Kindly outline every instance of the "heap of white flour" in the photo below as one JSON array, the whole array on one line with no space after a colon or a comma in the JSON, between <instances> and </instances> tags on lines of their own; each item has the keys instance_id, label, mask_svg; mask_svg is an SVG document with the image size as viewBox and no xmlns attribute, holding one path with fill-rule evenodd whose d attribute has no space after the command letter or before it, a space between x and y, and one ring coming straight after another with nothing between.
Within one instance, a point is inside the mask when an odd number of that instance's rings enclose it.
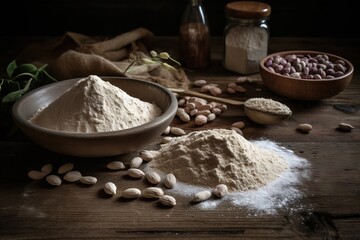
<instances>
[{"instance_id":1,"label":"heap of white flour","mask_svg":"<svg viewBox=\"0 0 360 240\"><path fill-rule=\"evenodd\" d=\"M54 101L44 108L34 114L29 121L43 127L59 131L87 133L114 131L126 129L138 126L150 122L160 115L161 111L156 105L140 100L129 95L121 89L102 79L95 75L91 75L78 81L69 89Z\"/></svg>"},{"instance_id":2,"label":"heap of white flour","mask_svg":"<svg viewBox=\"0 0 360 240\"><path fill-rule=\"evenodd\" d=\"M151 168L155 168L165 173L172 173L176 176L178 180L184 183L201 187L212 188L219 184L225 184L232 191L240 191L255 190L267 185L279 177L283 172L287 171L289 167L285 159L274 151L260 147L248 141L233 130L221 129L213 129L211 130L195 131L183 136L174 138L171 142L162 145L158 156L149 163Z\"/></svg>"}]
</instances>

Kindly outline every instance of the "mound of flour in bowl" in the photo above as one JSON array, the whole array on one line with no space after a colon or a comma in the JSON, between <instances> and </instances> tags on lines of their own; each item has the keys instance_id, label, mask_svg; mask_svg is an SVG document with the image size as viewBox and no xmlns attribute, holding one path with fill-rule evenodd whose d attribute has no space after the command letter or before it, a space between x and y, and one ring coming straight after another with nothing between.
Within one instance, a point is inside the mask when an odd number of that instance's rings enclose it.
<instances>
[{"instance_id":1,"label":"mound of flour in bowl","mask_svg":"<svg viewBox=\"0 0 360 240\"><path fill-rule=\"evenodd\" d=\"M281 174L289 169L287 162L282 156L271 150L259 147L253 144L237 133L233 130L223 129L210 129L212 130L195 131L183 136L175 138L168 143L162 145L158 155L149 163L150 167L161 171L165 173L172 173L176 176L178 180L184 183L201 187L212 188L219 184L225 184L232 191L240 191L255 190L267 185L278 178Z\"/></svg>"},{"instance_id":2,"label":"mound of flour in bowl","mask_svg":"<svg viewBox=\"0 0 360 240\"><path fill-rule=\"evenodd\" d=\"M126 129L138 126L149 122L155 119L161 114L161 110L154 104L149 103L133 97L129 95L121 89L102 79L95 75L91 75L86 78L81 79L54 101L44 108L35 113L29 120L30 121L40 126L59 131L88 133L114 131Z\"/></svg>"}]
</instances>

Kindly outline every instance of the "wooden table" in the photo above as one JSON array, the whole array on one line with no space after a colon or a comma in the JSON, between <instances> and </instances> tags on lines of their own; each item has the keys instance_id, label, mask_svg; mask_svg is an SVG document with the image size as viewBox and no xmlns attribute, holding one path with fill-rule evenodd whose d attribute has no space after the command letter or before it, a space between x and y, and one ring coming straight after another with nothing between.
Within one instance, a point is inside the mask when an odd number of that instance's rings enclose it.
<instances>
[{"instance_id":1,"label":"wooden table","mask_svg":"<svg viewBox=\"0 0 360 240\"><path fill-rule=\"evenodd\" d=\"M202 209L189 205L189 198L177 196L177 205L173 208L162 208L154 201L137 200L124 202L117 197L108 198L103 193L104 182L111 181L118 183L120 188L133 184L143 189L147 185L141 181L136 182L121 178L122 173L105 170L105 165L113 159L128 161L131 155L126 155L113 158L81 159L60 155L41 148L21 135L13 138L0 141L0 239L115 239L120 238L211 239L360 239L360 111L360 78L358 70L360 66L360 41L356 39L311 39L277 38L270 41L270 52L298 49L318 50L332 53L345 57L354 64L355 72L352 82L343 92L332 98L317 102L303 102L285 99L272 93L263 84L244 84L249 92L243 94L222 96L243 100L252 97L270 97L286 104L293 110L293 116L280 124L269 126L256 125L247 119L240 108L231 107L213 122L197 129L220 127L227 128L235 121L243 121L247 124L243 131L244 136L250 140L263 137L279 143L310 162L310 179L297 187L305 195L292 205L273 214L254 214L246 207L220 206L211 210ZM51 163L56 167L66 162L73 162L78 170L98 178L98 183L90 188L79 184L64 184L57 188L50 187L44 182L31 181L27 176L28 170L39 169L46 163ZM208 70L188 73L190 80L204 79L223 86L241 76L224 70L221 65L222 48L220 39L214 39L212 68ZM2 68L15 57L21 48L31 40L41 41L48 38L23 39L10 37L1 39L0 44L2 55L0 60ZM158 38L158 49L174 52L174 38ZM314 129L308 134L302 134L295 130L299 123L311 123ZM352 132L346 133L335 130L339 122L346 122L356 127ZM335 105L352 105L355 109L352 114L335 109ZM183 127L188 132L195 128L190 124L184 124L175 119L171 125Z\"/></svg>"}]
</instances>

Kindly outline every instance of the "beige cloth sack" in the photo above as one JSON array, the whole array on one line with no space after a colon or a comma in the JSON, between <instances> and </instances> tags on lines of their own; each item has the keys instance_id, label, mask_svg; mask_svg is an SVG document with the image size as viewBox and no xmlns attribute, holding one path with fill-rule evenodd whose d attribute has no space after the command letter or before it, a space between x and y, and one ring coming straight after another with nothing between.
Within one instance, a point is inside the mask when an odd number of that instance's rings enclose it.
<instances>
[{"instance_id":1,"label":"beige cloth sack","mask_svg":"<svg viewBox=\"0 0 360 240\"><path fill-rule=\"evenodd\" d=\"M125 69L136 59L150 58L149 51L146 46L146 42L155 35L145 28L138 28L133 30L119 35L110 39L106 39L91 37L77 33L72 32L68 32L57 42L47 45L31 46L23 51L18 58L18 62L31 62L38 66L48 64L47 71L58 80L62 80L81 77L87 77L88 75L109 76L121 76L151 81L155 82L167 87L178 87L187 89L189 86L189 81L184 71L181 67L177 67L176 70L171 70L160 63L140 64L137 62L124 74Z\"/></svg>"}]
</instances>

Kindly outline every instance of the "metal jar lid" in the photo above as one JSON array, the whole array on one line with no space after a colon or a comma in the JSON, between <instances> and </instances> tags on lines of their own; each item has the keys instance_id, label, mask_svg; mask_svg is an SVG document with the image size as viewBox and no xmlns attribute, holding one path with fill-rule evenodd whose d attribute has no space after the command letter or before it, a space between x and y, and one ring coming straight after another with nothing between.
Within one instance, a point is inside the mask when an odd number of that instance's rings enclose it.
<instances>
[{"instance_id":1,"label":"metal jar lid","mask_svg":"<svg viewBox=\"0 0 360 240\"><path fill-rule=\"evenodd\" d=\"M238 1L234 2L231 2L225 5L225 12L226 16L237 18L246 19L257 19L264 18L268 17L271 13L271 6L267 4L262 2L250 1Z\"/></svg>"}]
</instances>

